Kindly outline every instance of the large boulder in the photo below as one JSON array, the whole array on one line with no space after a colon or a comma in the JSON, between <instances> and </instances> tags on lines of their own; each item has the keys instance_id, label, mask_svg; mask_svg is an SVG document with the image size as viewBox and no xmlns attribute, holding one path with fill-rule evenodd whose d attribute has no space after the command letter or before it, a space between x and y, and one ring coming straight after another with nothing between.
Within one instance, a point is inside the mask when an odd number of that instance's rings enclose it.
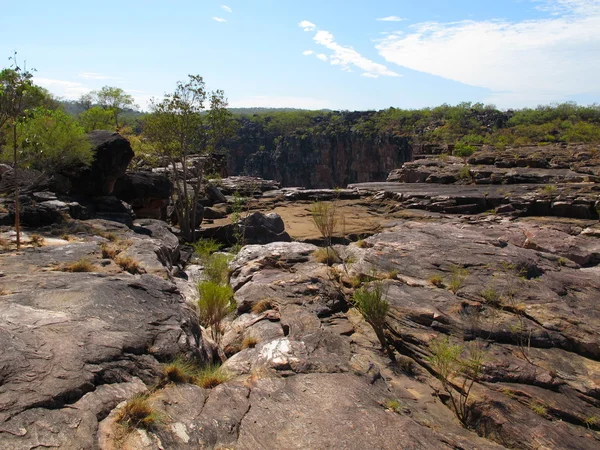
<instances>
[{"instance_id":1,"label":"large boulder","mask_svg":"<svg viewBox=\"0 0 600 450\"><path fill-rule=\"evenodd\" d=\"M129 141L118 133L101 130L97 130L89 134L90 141L93 147L94 160L90 167L81 169L72 175L72 193L84 195L110 195L113 191L116 181L125 175L126 170L134 154Z\"/></svg>"},{"instance_id":2,"label":"large boulder","mask_svg":"<svg viewBox=\"0 0 600 450\"><path fill-rule=\"evenodd\" d=\"M163 174L139 171L133 171L127 173L116 181L113 192L114 196L130 204L139 218L166 219L166 211L173 188L172 182Z\"/></svg>"},{"instance_id":3,"label":"large boulder","mask_svg":"<svg viewBox=\"0 0 600 450\"><path fill-rule=\"evenodd\" d=\"M203 238L211 238L227 244L232 244L236 243L236 228L242 236L245 245L257 244L262 245L275 242L291 242L291 238L285 230L285 226L283 221L277 213L264 214L260 212L255 212L236 224L231 224L203 229L198 231L197 236Z\"/></svg>"}]
</instances>

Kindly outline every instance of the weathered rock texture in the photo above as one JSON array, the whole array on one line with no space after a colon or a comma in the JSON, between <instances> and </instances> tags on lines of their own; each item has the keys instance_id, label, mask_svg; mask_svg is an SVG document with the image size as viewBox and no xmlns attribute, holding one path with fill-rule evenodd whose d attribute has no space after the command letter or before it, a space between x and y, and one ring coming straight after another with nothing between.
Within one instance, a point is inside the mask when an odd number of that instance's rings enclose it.
<instances>
[{"instance_id":1,"label":"weathered rock texture","mask_svg":"<svg viewBox=\"0 0 600 450\"><path fill-rule=\"evenodd\" d=\"M412 158L410 139L388 135L369 135L358 132L322 134L283 137L274 147L259 150L254 141L241 138L239 143L232 144L228 160L228 172L233 175L243 174L257 176L278 181L283 186L302 186L308 188L325 188L344 187L350 183L378 181L384 181L390 171Z\"/></svg>"}]
</instances>

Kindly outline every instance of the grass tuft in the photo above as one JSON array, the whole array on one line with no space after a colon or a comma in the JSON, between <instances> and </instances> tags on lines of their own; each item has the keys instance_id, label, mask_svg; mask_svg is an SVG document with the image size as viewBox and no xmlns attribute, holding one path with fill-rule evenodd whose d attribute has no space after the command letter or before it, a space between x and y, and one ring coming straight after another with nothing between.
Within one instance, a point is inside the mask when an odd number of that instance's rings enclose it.
<instances>
[{"instance_id":1,"label":"grass tuft","mask_svg":"<svg viewBox=\"0 0 600 450\"><path fill-rule=\"evenodd\" d=\"M398 400L394 399L387 399L384 403L384 407L388 410L396 413L400 413L401 411L401 404Z\"/></svg>"},{"instance_id":2,"label":"grass tuft","mask_svg":"<svg viewBox=\"0 0 600 450\"><path fill-rule=\"evenodd\" d=\"M451 272L450 280L448 284L449 290L455 294L462 288L469 272L465 269L454 265L449 267Z\"/></svg>"},{"instance_id":3,"label":"grass tuft","mask_svg":"<svg viewBox=\"0 0 600 450\"><path fill-rule=\"evenodd\" d=\"M206 389L211 389L229 380L230 376L219 366L215 365L208 365L203 368L198 372L195 383L199 386Z\"/></svg>"},{"instance_id":4,"label":"grass tuft","mask_svg":"<svg viewBox=\"0 0 600 450\"><path fill-rule=\"evenodd\" d=\"M119 411L115 420L129 430L137 428L148 430L152 429L160 422L160 418L158 414L150 403L148 398L148 394L140 394L131 398Z\"/></svg>"},{"instance_id":5,"label":"grass tuft","mask_svg":"<svg viewBox=\"0 0 600 450\"><path fill-rule=\"evenodd\" d=\"M140 265L138 261L133 258L119 254L115 259L115 263L121 267L124 270L132 274L139 274L143 272L143 270Z\"/></svg>"},{"instance_id":6,"label":"grass tuft","mask_svg":"<svg viewBox=\"0 0 600 450\"><path fill-rule=\"evenodd\" d=\"M324 264L330 265L337 264L341 263L341 260L335 251L330 247L324 248L319 248L313 252L313 256L317 262Z\"/></svg>"},{"instance_id":7,"label":"grass tuft","mask_svg":"<svg viewBox=\"0 0 600 450\"><path fill-rule=\"evenodd\" d=\"M428 279L429 283L437 287L442 288L444 287L444 280L442 276L437 274L432 274Z\"/></svg>"},{"instance_id":8,"label":"grass tuft","mask_svg":"<svg viewBox=\"0 0 600 450\"><path fill-rule=\"evenodd\" d=\"M255 314L259 314L263 312L274 308L277 304L277 303L274 299L270 298L266 298L259 301L253 305L251 311Z\"/></svg>"},{"instance_id":9,"label":"grass tuft","mask_svg":"<svg viewBox=\"0 0 600 450\"><path fill-rule=\"evenodd\" d=\"M63 266L62 269L63 272L72 272L76 273L87 272L93 272L96 270L96 266L90 262L88 258L82 258L77 261Z\"/></svg>"},{"instance_id":10,"label":"grass tuft","mask_svg":"<svg viewBox=\"0 0 600 450\"><path fill-rule=\"evenodd\" d=\"M537 414L543 417L547 415L547 407L544 405L537 402L533 402L533 403L529 405L531 410Z\"/></svg>"},{"instance_id":11,"label":"grass tuft","mask_svg":"<svg viewBox=\"0 0 600 450\"><path fill-rule=\"evenodd\" d=\"M258 339L256 337L252 336L247 336L242 342L242 346L241 344L242 349L251 348L255 348L258 343Z\"/></svg>"},{"instance_id":12,"label":"grass tuft","mask_svg":"<svg viewBox=\"0 0 600 450\"><path fill-rule=\"evenodd\" d=\"M45 241L44 237L38 234L31 234L30 239L30 244L34 247L41 247L43 246Z\"/></svg>"},{"instance_id":13,"label":"grass tuft","mask_svg":"<svg viewBox=\"0 0 600 450\"><path fill-rule=\"evenodd\" d=\"M178 384L185 383L194 384L200 368L193 362L180 357L179 357L170 363L163 366L163 373L161 379L161 384L174 383Z\"/></svg>"}]
</instances>

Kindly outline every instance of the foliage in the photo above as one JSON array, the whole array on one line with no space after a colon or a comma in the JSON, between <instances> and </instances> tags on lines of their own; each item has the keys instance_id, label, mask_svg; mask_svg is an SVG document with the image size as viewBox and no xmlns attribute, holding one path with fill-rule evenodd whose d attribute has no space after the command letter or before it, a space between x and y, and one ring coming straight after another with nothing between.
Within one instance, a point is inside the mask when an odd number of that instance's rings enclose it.
<instances>
[{"instance_id":1,"label":"foliage","mask_svg":"<svg viewBox=\"0 0 600 450\"><path fill-rule=\"evenodd\" d=\"M200 369L196 363L179 356L171 362L163 366L161 380L161 385L164 385L168 383L177 383L175 384L183 383L194 384Z\"/></svg>"},{"instance_id":2,"label":"foliage","mask_svg":"<svg viewBox=\"0 0 600 450\"><path fill-rule=\"evenodd\" d=\"M440 288L444 286L444 280L442 276L438 274L432 274L428 279L429 283L437 287L441 287Z\"/></svg>"},{"instance_id":3,"label":"foliage","mask_svg":"<svg viewBox=\"0 0 600 450\"><path fill-rule=\"evenodd\" d=\"M337 229L339 222L339 218L336 209L335 203L329 202L316 202L311 205L310 211L313 222L325 240L326 247L330 247L332 242L332 238Z\"/></svg>"},{"instance_id":4,"label":"foliage","mask_svg":"<svg viewBox=\"0 0 600 450\"><path fill-rule=\"evenodd\" d=\"M174 92L166 95L161 101L153 100L151 108L153 113L146 117L144 125L144 133L150 146L159 158L167 159L172 168L170 175L175 183L172 198L178 224L186 241L195 241L195 230L198 200L200 196L203 177L190 172L190 159L191 155L204 155L224 152L224 140L233 133L231 114L226 110L227 102L223 91L207 92L202 76L190 75L187 82L178 82ZM192 184L192 177L197 180Z\"/></svg>"},{"instance_id":5,"label":"foliage","mask_svg":"<svg viewBox=\"0 0 600 450\"><path fill-rule=\"evenodd\" d=\"M393 353L388 344L384 332L385 322L390 305L384 295L384 288L382 282L377 281L370 284L370 286L361 287L355 291L352 297L352 302L361 313L365 319L373 328L382 346L387 352L390 359L395 360Z\"/></svg>"},{"instance_id":6,"label":"foliage","mask_svg":"<svg viewBox=\"0 0 600 450\"><path fill-rule=\"evenodd\" d=\"M384 406L386 409L392 411L396 413L400 413L402 408L401 409L401 404L398 400L394 399L389 399L385 401Z\"/></svg>"},{"instance_id":7,"label":"foliage","mask_svg":"<svg viewBox=\"0 0 600 450\"><path fill-rule=\"evenodd\" d=\"M139 262L133 258L122 254L118 254L115 259L115 263L119 266L124 270L132 274L139 274L144 272Z\"/></svg>"},{"instance_id":8,"label":"foliage","mask_svg":"<svg viewBox=\"0 0 600 450\"><path fill-rule=\"evenodd\" d=\"M93 155L90 143L82 128L71 118L60 110L49 110L42 108L35 108L28 113L26 120L20 121L17 126L17 145L20 161L23 166L49 173L55 173L67 169L90 164L93 159ZM14 145L13 138L9 135L9 144Z\"/></svg>"},{"instance_id":9,"label":"foliage","mask_svg":"<svg viewBox=\"0 0 600 450\"><path fill-rule=\"evenodd\" d=\"M216 240L212 239L204 239L202 238L192 244L194 250L194 254L202 260L204 260L214 253L220 250L221 246Z\"/></svg>"},{"instance_id":10,"label":"foliage","mask_svg":"<svg viewBox=\"0 0 600 450\"><path fill-rule=\"evenodd\" d=\"M332 247L327 247L325 248L319 248L313 252L313 256L317 262L331 266L331 265L336 264L342 262L339 256Z\"/></svg>"},{"instance_id":11,"label":"foliage","mask_svg":"<svg viewBox=\"0 0 600 450\"><path fill-rule=\"evenodd\" d=\"M529 405L531 410L537 414L543 417L547 415L547 408L546 406L542 404L537 402L534 402Z\"/></svg>"},{"instance_id":12,"label":"foliage","mask_svg":"<svg viewBox=\"0 0 600 450\"><path fill-rule=\"evenodd\" d=\"M211 335L217 343L221 334L221 323L224 318L235 309L235 304L233 301L233 291L231 287L227 285L221 285L213 281L202 281L197 286L199 297L197 304L200 323L207 328L211 328Z\"/></svg>"},{"instance_id":13,"label":"foliage","mask_svg":"<svg viewBox=\"0 0 600 450\"><path fill-rule=\"evenodd\" d=\"M467 426L470 412L469 399L473 384L478 380L482 372L484 356L483 351L475 345L471 345L468 349L463 345L451 343L448 337L434 339L430 344L431 357L426 358L436 375L441 382L444 390L448 394L453 409L461 423ZM455 378L462 379L455 388Z\"/></svg>"},{"instance_id":14,"label":"foliage","mask_svg":"<svg viewBox=\"0 0 600 450\"><path fill-rule=\"evenodd\" d=\"M468 272L466 269L453 265L449 267L451 272L450 280L448 284L449 289L455 294L462 288L466 279Z\"/></svg>"},{"instance_id":15,"label":"foliage","mask_svg":"<svg viewBox=\"0 0 600 450\"><path fill-rule=\"evenodd\" d=\"M121 88L116 87L104 86L100 90L84 95L80 102L89 105L96 103L110 115L114 121L115 129L119 129L119 117L125 108L136 108L133 97L129 94L125 93Z\"/></svg>"},{"instance_id":16,"label":"foliage","mask_svg":"<svg viewBox=\"0 0 600 450\"><path fill-rule=\"evenodd\" d=\"M211 389L229 380L230 376L218 365L208 365L200 369L196 377L195 384L203 388L207 389Z\"/></svg>"},{"instance_id":17,"label":"foliage","mask_svg":"<svg viewBox=\"0 0 600 450\"><path fill-rule=\"evenodd\" d=\"M460 142L455 145L455 147L453 153L456 156L463 158L463 159L466 165L466 159L472 155L476 150L476 147Z\"/></svg>"},{"instance_id":18,"label":"foliage","mask_svg":"<svg viewBox=\"0 0 600 450\"><path fill-rule=\"evenodd\" d=\"M213 254L204 261L204 272L208 281L211 281L218 284L226 284L229 280L229 264L232 259L230 255L222 254Z\"/></svg>"},{"instance_id":19,"label":"foliage","mask_svg":"<svg viewBox=\"0 0 600 450\"><path fill-rule=\"evenodd\" d=\"M95 106L82 112L78 116L78 121L85 131L87 133L96 130L107 130L114 131L115 127L113 123L114 116L112 112L99 106Z\"/></svg>"}]
</instances>

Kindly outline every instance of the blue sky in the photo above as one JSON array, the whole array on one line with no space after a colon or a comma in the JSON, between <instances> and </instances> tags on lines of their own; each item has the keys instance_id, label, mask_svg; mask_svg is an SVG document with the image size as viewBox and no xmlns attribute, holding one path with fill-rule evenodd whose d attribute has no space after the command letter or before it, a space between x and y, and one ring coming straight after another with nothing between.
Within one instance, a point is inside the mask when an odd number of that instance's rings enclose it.
<instances>
[{"instance_id":1,"label":"blue sky","mask_svg":"<svg viewBox=\"0 0 600 450\"><path fill-rule=\"evenodd\" d=\"M173 90L175 83L190 74L202 74L210 89L224 89L231 106L259 106L344 109L414 108L466 101L492 103L504 109L572 100L585 104L600 102L600 0L241 0L122 0L118 1L22 0L18 2L0 0L3 22L0 32L0 55L11 56L13 49L36 70L36 81L58 96L73 98L104 85L119 86L132 94L144 108L149 99Z\"/></svg>"}]
</instances>

